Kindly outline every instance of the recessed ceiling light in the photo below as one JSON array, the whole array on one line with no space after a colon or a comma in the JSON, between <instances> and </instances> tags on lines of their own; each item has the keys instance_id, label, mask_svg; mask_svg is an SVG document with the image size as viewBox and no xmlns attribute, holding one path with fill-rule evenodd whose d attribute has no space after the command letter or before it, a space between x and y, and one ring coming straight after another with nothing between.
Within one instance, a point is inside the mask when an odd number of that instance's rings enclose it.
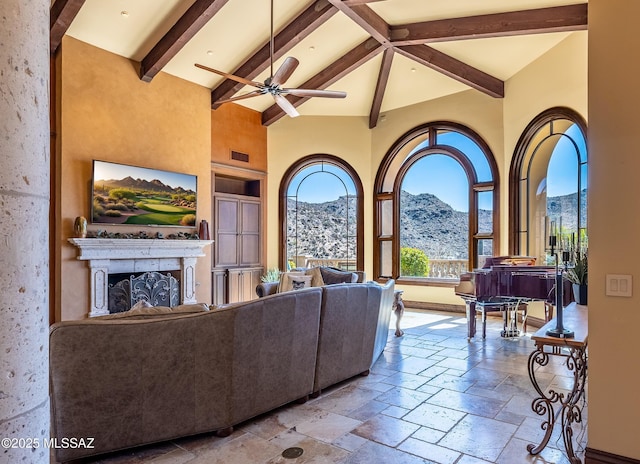
<instances>
[{"instance_id":1,"label":"recessed ceiling light","mask_svg":"<svg viewBox=\"0 0 640 464\"><path fill-rule=\"evenodd\" d=\"M315 50L315 46L310 46L309 49L309 51L314 51Z\"/></svg>"},{"instance_id":2,"label":"recessed ceiling light","mask_svg":"<svg viewBox=\"0 0 640 464\"><path fill-rule=\"evenodd\" d=\"M211 50L207 50L206 54L210 56L213 55L213 51Z\"/></svg>"},{"instance_id":3,"label":"recessed ceiling light","mask_svg":"<svg viewBox=\"0 0 640 464\"><path fill-rule=\"evenodd\" d=\"M415 73L416 72L416 68L412 67L411 70L412 73Z\"/></svg>"},{"instance_id":4,"label":"recessed ceiling light","mask_svg":"<svg viewBox=\"0 0 640 464\"><path fill-rule=\"evenodd\" d=\"M124 10L120 12L121 16L127 18L125 17L129 17L129 12L125 10Z\"/></svg>"}]
</instances>

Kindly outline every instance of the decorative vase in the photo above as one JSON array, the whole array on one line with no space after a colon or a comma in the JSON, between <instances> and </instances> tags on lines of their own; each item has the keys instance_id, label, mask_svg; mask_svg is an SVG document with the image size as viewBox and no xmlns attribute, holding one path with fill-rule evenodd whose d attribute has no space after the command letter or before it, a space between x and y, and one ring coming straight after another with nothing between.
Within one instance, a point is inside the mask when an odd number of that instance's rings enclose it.
<instances>
[{"instance_id":1,"label":"decorative vase","mask_svg":"<svg viewBox=\"0 0 640 464\"><path fill-rule=\"evenodd\" d=\"M199 239L202 240L210 240L210 235L208 222L206 220L202 220L200 223L199 232Z\"/></svg>"},{"instance_id":2,"label":"decorative vase","mask_svg":"<svg viewBox=\"0 0 640 464\"><path fill-rule=\"evenodd\" d=\"M587 305L587 296L588 290L587 292L588 286L585 284L572 284L574 299L575 302L580 305Z\"/></svg>"},{"instance_id":3,"label":"decorative vase","mask_svg":"<svg viewBox=\"0 0 640 464\"><path fill-rule=\"evenodd\" d=\"M80 216L75 218L74 227L75 236L79 238L86 238L87 232L87 221L85 217Z\"/></svg>"}]
</instances>

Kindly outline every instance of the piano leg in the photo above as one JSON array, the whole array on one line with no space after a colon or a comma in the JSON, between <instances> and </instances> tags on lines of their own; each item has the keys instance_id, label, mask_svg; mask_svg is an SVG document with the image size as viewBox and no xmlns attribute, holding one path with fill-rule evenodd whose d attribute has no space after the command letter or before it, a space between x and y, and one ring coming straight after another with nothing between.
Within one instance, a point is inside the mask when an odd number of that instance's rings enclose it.
<instances>
[{"instance_id":1,"label":"piano leg","mask_svg":"<svg viewBox=\"0 0 640 464\"><path fill-rule=\"evenodd\" d=\"M476 302L467 300L465 303L468 333L468 341L475 336L476 330Z\"/></svg>"}]
</instances>

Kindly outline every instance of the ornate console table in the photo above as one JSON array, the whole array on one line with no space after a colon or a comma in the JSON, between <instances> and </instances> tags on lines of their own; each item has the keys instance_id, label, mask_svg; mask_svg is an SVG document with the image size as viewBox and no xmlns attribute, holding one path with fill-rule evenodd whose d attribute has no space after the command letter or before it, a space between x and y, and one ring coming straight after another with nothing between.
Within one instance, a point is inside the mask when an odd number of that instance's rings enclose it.
<instances>
[{"instance_id":1,"label":"ornate console table","mask_svg":"<svg viewBox=\"0 0 640 464\"><path fill-rule=\"evenodd\" d=\"M531 454L536 455L544 449L550 440L556 420L561 417L562 434L569 461L573 464L578 464L582 462L580 458L576 456L573 445L573 425L582 422L582 412L579 406L579 402L584 396L587 377L587 346L588 330L587 307L570 303L564 310L563 325L575 332L573 338L557 338L546 335L547 330L556 327L556 320L554 319L543 326L532 337L536 347L529 357L528 366L529 376L534 387L539 396L532 403L532 408L539 416L546 416L541 426L545 434L539 445L530 444L526 447ZM546 366L549 362L551 356L561 356L566 358L565 366L573 375L573 385L571 391L567 394L551 390L543 391L536 377L536 366Z\"/></svg>"}]
</instances>

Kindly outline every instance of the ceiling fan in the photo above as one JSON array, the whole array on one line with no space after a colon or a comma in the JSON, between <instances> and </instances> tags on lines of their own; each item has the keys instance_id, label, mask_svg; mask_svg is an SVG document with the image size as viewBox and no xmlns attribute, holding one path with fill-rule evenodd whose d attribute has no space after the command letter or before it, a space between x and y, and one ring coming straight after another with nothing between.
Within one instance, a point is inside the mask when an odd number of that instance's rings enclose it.
<instances>
[{"instance_id":1,"label":"ceiling fan","mask_svg":"<svg viewBox=\"0 0 640 464\"><path fill-rule=\"evenodd\" d=\"M304 97L345 98L347 94L342 91L323 90L317 89L287 88L281 87L293 73L299 64L299 61L293 57L287 57L275 73L273 70L274 48L273 15L273 0L271 0L271 15L270 46L270 76L262 83L221 71L196 63L195 66L201 69L214 73L242 84L256 87L256 90L240 95L226 99L217 101L218 104L236 101L262 95L268 94L272 95L277 105L291 117L298 117L299 113L291 102L285 98L285 95L290 95Z\"/></svg>"}]
</instances>

